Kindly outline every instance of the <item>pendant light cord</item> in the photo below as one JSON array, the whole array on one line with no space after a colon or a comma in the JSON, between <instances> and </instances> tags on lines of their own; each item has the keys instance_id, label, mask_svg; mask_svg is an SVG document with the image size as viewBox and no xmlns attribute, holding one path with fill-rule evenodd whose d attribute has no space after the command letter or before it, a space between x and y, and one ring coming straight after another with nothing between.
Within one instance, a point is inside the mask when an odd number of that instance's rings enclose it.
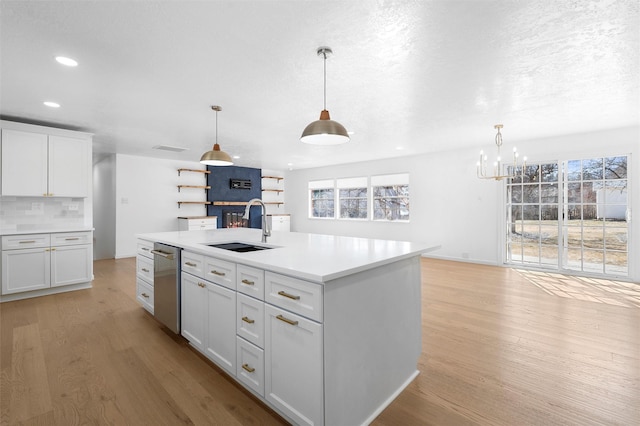
<instances>
[{"instance_id":1,"label":"pendant light cord","mask_svg":"<svg viewBox=\"0 0 640 426\"><path fill-rule=\"evenodd\" d=\"M326 52L323 52L323 56L324 60L323 59L324 67L324 72L323 70L324 78L324 90L323 94L324 98L323 105L323 109L326 110L326 62L327 56Z\"/></svg>"}]
</instances>

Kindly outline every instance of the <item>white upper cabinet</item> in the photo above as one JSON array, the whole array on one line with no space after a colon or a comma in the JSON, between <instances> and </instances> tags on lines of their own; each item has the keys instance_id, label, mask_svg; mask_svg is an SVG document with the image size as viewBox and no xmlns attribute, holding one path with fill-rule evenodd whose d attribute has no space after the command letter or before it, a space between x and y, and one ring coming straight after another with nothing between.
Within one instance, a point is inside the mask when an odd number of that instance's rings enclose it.
<instances>
[{"instance_id":1,"label":"white upper cabinet","mask_svg":"<svg viewBox=\"0 0 640 426\"><path fill-rule=\"evenodd\" d=\"M89 163L90 141L83 139L29 132L10 129L2 129L2 180L1 187L3 196L34 196L87 197L89 185Z\"/></svg>"}]
</instances>

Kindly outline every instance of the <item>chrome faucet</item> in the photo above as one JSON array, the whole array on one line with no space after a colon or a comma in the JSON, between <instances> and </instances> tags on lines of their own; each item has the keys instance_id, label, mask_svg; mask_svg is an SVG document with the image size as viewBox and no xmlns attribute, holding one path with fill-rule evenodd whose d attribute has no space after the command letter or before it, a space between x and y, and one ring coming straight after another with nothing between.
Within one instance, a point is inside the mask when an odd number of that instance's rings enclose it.
<instances>
[{"instance_id":1,"label":"chrome faucet","mask_svg":"<svg viewBox=\"0 0 640 426\"><path fill-rule=\"evenodd\" d=\"M249 218L250 207L255 203L259 203L262 207L262 242L265 243L267 242L267 237L271 235L271 231L268 225L266 214L266 207L263 201L259 198L255 198L250 200L247 204L243 217L243 219L248 220Z\"/></svg>"}]
</instances>

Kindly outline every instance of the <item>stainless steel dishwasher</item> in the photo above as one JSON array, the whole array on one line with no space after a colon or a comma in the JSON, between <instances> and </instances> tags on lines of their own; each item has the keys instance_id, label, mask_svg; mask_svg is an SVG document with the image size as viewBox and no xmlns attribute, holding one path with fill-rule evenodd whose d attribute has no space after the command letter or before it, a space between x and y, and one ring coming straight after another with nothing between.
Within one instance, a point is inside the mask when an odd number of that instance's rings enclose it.
<instances>
[{"instance_id":1,"label":"stainless steel dishwasher","mask_svg":"<svg viewBox=\"0 0 640 426\"><path fill-rule=\"evenodd\" d=\"M158 243L154 243L154 248L151 253L154 255L154 315L156 319L165 325L175 333L180 333L180 296L181 292L180 285L180 269L181 265L180 258L180 248Z\"/></svg>"}]
</instances>

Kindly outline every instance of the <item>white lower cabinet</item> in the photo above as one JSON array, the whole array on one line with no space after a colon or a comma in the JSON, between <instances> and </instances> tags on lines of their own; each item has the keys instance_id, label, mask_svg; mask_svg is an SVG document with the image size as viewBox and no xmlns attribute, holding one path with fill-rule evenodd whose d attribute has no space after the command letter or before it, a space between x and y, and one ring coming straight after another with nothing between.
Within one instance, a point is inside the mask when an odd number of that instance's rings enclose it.
<instances>
[{"instance_id":1,"label":"white lower cabinet","mask_svg":"<svg viewBox=\"0 0 640 426\"><path fill-rule=\"evenodd\" d=\"M207 283L206 288L206 310L207 314L205 354L230 374L235 376L236 370L236 326L235 322L236 304L236 292L213 283Z\"/></svg>"},{"instance_id":2,"label":"white lower cabinet","mask_svg":"<svg viewBox=\"0 0 640 426\"><path fill-rule=\"evenodd\" d=\"M322 286L294 278L189 252L184 250L182 255L181 314L181 334L196 348L256 395L295 424L306 425L324 425L324 378L323 357Z\"/></svg>"},{"instance_id":3,"label":"white lower cabinet","mask_svg":"<svg viewBox=\"0 0 640 426\"><path fill-rule=\"evenodd\" d=\"M265 398L278 409L294 420L296 424L307 425L324 425L323 346L322 324L265 303Z\"/></svg>"},{"instance_id":4,"label":"white lower cabinet","mask_svg":"<svg viewBox=\"0 0 640 426\"><path fill-rule=\"evenodd\" d=\"M218 365L235 377L236 371L236 326L235 322L236 302L236 292L187 273L183 272L181 276L181 333L190 343Z\"/></svg>"},{"instance_id":5,"label":"white lower cabinet","mask_svg":"<svg viewBox=\"0 0 640 426\"><path fill-rule=\"evenodd\" d=\"M19 235L2 236L2 294L4 295L90 282L92 278L92 265L93 257L91 239L91 232L70 233Z\"/></svg>"},{"instance_id":6,"label":"white lower cabinet","mask_svg":"<svg viewBox=\"0 0 640 426\"><path fill-rule=\"evenodd\" d=\"M142 240L138 240L137 245L136 268L136 298L143 308L154 315L154 259L151 250L153 250L153 242Z\"/></svg>"},{"instance_id":7,"label":"white lower cabinet","mask_svg":"<svg viewBox=\"0 0 640 426\"><path fill-rule=\"evenodd\" d=\"M206 319L204 291L206 285L203 280L188 273L182 272L181 277L181 334L195 347L204 352L204 344Z\"/></svg>"}]
</instances>

